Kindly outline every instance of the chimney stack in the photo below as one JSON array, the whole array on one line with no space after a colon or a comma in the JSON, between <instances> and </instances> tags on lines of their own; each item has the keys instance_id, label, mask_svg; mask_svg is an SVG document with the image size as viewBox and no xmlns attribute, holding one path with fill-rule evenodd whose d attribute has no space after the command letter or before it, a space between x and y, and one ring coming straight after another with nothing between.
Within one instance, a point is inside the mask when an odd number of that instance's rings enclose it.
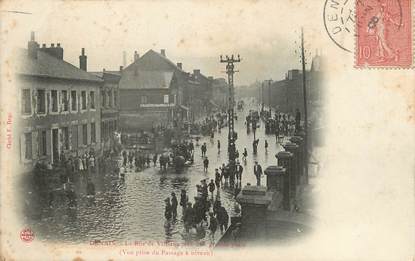
<instances>
[{"instance_id":1,"label":"chimney stack","mask_svg":"<svg viewBox=\"0 0 415 261\"><path fill-rule=\"evenodd\" d=\"M138 60L139 59L139 55L137 51L135 51L134 54L134 62Z\"/></svg>"},{"instance_id":2,"label":"chimney stack","mask_svg":"<svg viewBox=\"0 0 415 261\"><path fill-rule=\"evenodd\" d=\"M123 68L123 66L120 66L119 69L120 72L122 72Z\"/></svg>"},{"instance_id":3,"label":"chimney stack","mask_svg":"<svg viewBox=\"0 0 415 261\"><path fill-rule=\"evenodd\" d=\"M166 57L165 49L161 49L160 52L160 54L164 57Z\"/></svg>"},{"instance_id":4,"label":"chimney stack","mask_svg":"<svg viewBox=\"0 0 415 261\"><path fill-rule=\"evenodd\" d=\"M60 44L61 43L57 43L56 48L54 43L52 43L50 47L46 47L46 44L42 44L42 48L40 50L47 53L48 54L58 59L63 60L63 49Z\"/></svg>"},{"instance_id":5,"label":"chimney stack","mask_svg":"<svg viewBox=\"0 0 415 261\"><path fill-rule=\"evenodd\" d=\"M193 72L194 75L200 75L200 69L194 69Z\"/></svg>"},{"instance_id":6,"label":"chimney stack","mask_svg":"<svg viewBox=\"0 0 415 261\"><path fill-rule=\"evenodd\" d=\"M79 56L80 68L82 70L87 71L87 56L85 54L85 48L82 48L81 51L81 55Z\"/></svg>"},{"instance_id":7,"label":"chimney stack","mask_svg":"<svg viewBox=\"0 0 415 261\"><path fill-rule=\"evenodd\" d=\"M39 44L35 41L35 33L33 32L31 32L30 42L29 40L28 45L28 53L29 57L34 58L32 59L37 59L37 53L39 48Z\"/></svg>"},{"instance_id":8,"label":"chimney stack","mask_svg":"<svg viewBox=\"0 0 415 261\"><path fill-rule=\"evenodd\" d=\"M182 69L182 63L180 61L178 64L177 62L177 66L181 71Z\"/></svg>"}]
</instances>

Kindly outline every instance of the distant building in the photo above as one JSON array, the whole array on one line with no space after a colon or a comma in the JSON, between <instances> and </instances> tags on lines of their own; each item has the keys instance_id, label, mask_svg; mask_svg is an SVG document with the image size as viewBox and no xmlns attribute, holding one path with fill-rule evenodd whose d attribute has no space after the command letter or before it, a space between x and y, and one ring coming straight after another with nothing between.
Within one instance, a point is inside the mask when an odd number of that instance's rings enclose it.
<instances>
[{"instance_id":1,"label":"distant building","mask_svg":"<svg viewBox=\"0 0 415 261\"><path fill-rule=\"evenodd\" d=\"M212 100L218 107L222 109L226 109L228 105L229 93L229 88L227 82L224 78L217 78L213 80L212 87Z\"/></svg>"},{"instance_id":2,"label":"distant building","mask_svg":"<svg viewBox=\"0 0 415 261\"><path fill-rule=\"evenodd\" d=\"M63 157L76 156L92 150L99 153L101 136L100 127L100 105L98 97L103 80L86 72L86 57L84 51L80 58L80 69L63 60L63 49L59 44L39 47L32 32L31 39L28 43L28 49L19 50L20 64L17 69L19 84L19 102L21 110L20 161L24 170L30 170L37 161L56 163Z\"/></svg>"},{"instance_id":3,"label":"distant building","mask_svg":"<svg viewBox=\"0 0 415 261\"><path fill-rule=\"evenodd\" d=\"M134 62L125 68L122 72L119 84L120 100L120 127L123 132L135 132L141 130L149 130L153 127L160 126L173 126L173 123L179 119L183 120L187 119L188 108L183 105L183 93L187 83L188 75L181 68L181 64L176 65L167 58L164 49L160 53L150 50L141 57L135 52Z\"/></svg>"},{"instance_id":4,"label":"distant building","mask_svg":"<svg viewBox=\"0 0 415 261\"><path fill-rule=\"evenodd\" d=\"M302 71L294 69L288 71L284 80L272 82L271 91L268 90L268 82L264 82L264 94L263 96L265 105L268 105L269 99L271 97L271 106L282 112L290 113L294 114L297 108L300 110L302 115L304 115L303 81ZM306 84L308 101L309 115L313 113L315 109L321 106L323 97L323 78L324 74L323 69L323 59L319 54L313 57L310 70L306 71Z\"/></svg>"}]
</instances>

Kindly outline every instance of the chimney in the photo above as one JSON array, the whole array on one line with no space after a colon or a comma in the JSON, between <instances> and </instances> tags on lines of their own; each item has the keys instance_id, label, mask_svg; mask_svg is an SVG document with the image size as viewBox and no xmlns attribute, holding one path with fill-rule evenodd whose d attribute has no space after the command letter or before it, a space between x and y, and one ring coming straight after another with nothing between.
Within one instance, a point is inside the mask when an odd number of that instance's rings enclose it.
<instances>
[{"instance_id":1,"label":"chimney","mask_svg":"<svg viewBox=\"0 0 415 261\"><path fill-rule=\"evenodd\" d=\"M63 60L63 49L60 44L61 43L57 43L57 47L55 48L56 50L56 54L55 58L56 57L61 60Z\"/></svg>"},{"instance_id":2,"label":"chimney","mask_svg":"<svg viewBox=\"0 0 415 261\"><path fill-rule=\"evenodd\" d=\"M57 43L57 44L56 48L54 43L52 43L50 47L46 47L46 44L42 44L42 48L40 50L47 53L48 54L58 59L63 60L63 49L60 44L61 43Z\"/></svg>"},{"instance_id":3,"label":"chimney","mask_svg":"<svg viewBox=\"0 0 415 261\"><path fill-rule=\"evenodd\" d=\"M123 66L120 66L119 69L120 72L122 72L123 68Z\"/></svg>"},{"instance_id":4,"label":"chimney","mask_svg":"<svg viewBox=\"0 0 415 261\"><path fill-rule=\"evenodd\" d=\"M160 54L164 57L166 57L165 49L161 49L160 52Z\"/></svg>"},{"instance_id":5,"label":"chimney","mask_svg":"<svg viewBox=\"0 0 415 261\"><path fill-rule=\"evenodd\" d=\"M134 54L134 62L138 60L139 59L139 55L137 51L135 51Z\"/></svg>"},{"instance_id":6,"label":"chimney","mask_svg":"<svg viewBox=\"0 0 415 261\"><path fill-rule=\"evenodd\" d=\"M80 68L82 70L87 71L87 56L85 54L85 48L82 48L81 51L81 55L79 56Z\"/></svg>"},{"instance_id":7,"label":"chimney","mask_svg":"<svg viewBox=\"0 0 415 261\"><path fill-rule=\"evenodd\" d=\"M182 70L182 63L177 63L177 67Z\"/></svg>"},{"instance_id":8,"label":"chimney","mask_svg":"<svg viewBox=\"0 0 415 261\"><path fill-rule=\"evenodd\" d=\"M37 52L39 48L39 44L35 41L35 33L33 32L31 32L30 42L29 40L28 45L28 53L29 57L34 58L32 59L37 59Z\"/></svg>"},{"instance_id":9,"label":"chimney","mask_svg":"<svg viewBox=\"0 0 415 261\"><path fill-rule=\"evenodd\" d=\"M194 75L200 75L200 69L194 69L193 72Z\"/></svg>"}]
</instances>

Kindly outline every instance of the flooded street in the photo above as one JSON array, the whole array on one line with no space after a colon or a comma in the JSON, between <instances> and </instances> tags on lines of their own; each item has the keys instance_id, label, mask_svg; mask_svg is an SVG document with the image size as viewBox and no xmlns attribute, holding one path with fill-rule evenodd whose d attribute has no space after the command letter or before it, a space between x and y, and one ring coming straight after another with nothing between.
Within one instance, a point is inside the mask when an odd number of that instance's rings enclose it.
<instances>
[{"instance_id":1,"label":"flooded street","mask_svg":"<svg viewBox=\"0 0 415 261\"><path fill-rule=\"evenodd\" d=\"M193 202L197 192L195 186L203 179L214 179L214 170L227 161L227 128L223 128L220 134L216 132L214 139L205 136L195 148L194 164L177 175L171 168L167 173L159 170L159 165L148 168L141 172L135 172L130 168L126 174L124 182L115 175L101 173L93 174L91 178L95 185L96 193L95 199L91 199L86 196L86 178L80 176L75 183L75 189L78 199L76 208L71 209L65 204L54 203L52 207L41 197L31 195L26 209L27 221L36 232L39 240L62 241L76 243L86 243L92 240L113 240L117 241L134 240L160 240L183 241L183 235L182 209L178 205L178 217L176 221L167 222L164 216L164 199L169 197L174 191L179 199L181 189L186 190L189 196L189 201ZM255 184L256 180L253 171L254 160L258 161L264 169L269 165L277 165L275 154L282 149L281 144L276 142L274 135L265 135L264 124L257 130L256 137L259 141L258 154L253 157L252 150L253 132L247 133L244 121L249 108L244 108L246 110L238 112L238 119L235 123L235 128L238 133L237 148L240 154L240 161L244 168L242 179L242 187L248 183ZM236 203L233 189L226 187L222 187L218 194L230 217L237 215L235 208ZM208 172L204 173L200 147L205 141L207 145L207 155L210 161ZM248 153L246 164L241 160L243 150L246 146ZM264 144L266 138L269 144L268 151L265 151ZM218 154L217 143L218 138L221 144L221 150ZM265 175L261 180L263 186L266 180Z\"/></svg>"}]
</instances>

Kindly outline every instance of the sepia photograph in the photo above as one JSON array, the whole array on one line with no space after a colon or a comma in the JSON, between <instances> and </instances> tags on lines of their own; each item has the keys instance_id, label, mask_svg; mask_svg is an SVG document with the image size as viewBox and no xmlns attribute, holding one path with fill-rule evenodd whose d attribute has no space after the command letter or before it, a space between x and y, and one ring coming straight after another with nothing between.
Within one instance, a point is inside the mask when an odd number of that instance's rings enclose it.
<instances>
[{"instance_id":1,"label":"sepia photograph","mask_svg":"<svg viewBox=\"0 0 415 261\"><path fill-rule=\"evenodd\" d=\"M359 181L353 168L374 173L378 154L360 149L362 139L368 142L367 148L374 149L377 141L363 138L368 130L371 138L382 129L373 119L392 116L383 110L374 116L366 116L365 107L373 109L386 98L368 98L385 96L375 89L365 88L393 74L386 82L401 85L410 101L414 102L412 0L381 1L294 1L76 1L2 2L1 9L2 54L2 121L5 145L2 149L2 250L5 260L119 260L166 259L248 258L251 249L263 249L281 260L329 259L334 260L389 260L394 251L372 254L373 248L361 255L342 249L337 257L329 247L342 236L347 249L353 249L353 240L365 242L376 233L377 227L392 222L400 223L395 233L403 230L400 261L413 252L414 213L413 170L414 135L406 137L411 140L402 151L411 151L402 159L401 183L392 185L404 193L385 192L395 200L406 198L397 207L408 209L406 219L395 216L375 224L369 220L367 227L357 220L374 201L371 195L359 195L371 189L370 185ZM373 218L391 210L383 200L387 207L374 204L367 214ZM412 117L405 124L389 131L410 134L414 129ZM404 113L396 111L396 124L414 113L413 106ZM381 184L389 184L389 174L378 173ZM385 154L398 153L385 143ZM272 249L283 249L278 256ZM387 241L376 242L380 248ZM302 248L305 254L294 254Z\"/></svg>"}]
</instances>

